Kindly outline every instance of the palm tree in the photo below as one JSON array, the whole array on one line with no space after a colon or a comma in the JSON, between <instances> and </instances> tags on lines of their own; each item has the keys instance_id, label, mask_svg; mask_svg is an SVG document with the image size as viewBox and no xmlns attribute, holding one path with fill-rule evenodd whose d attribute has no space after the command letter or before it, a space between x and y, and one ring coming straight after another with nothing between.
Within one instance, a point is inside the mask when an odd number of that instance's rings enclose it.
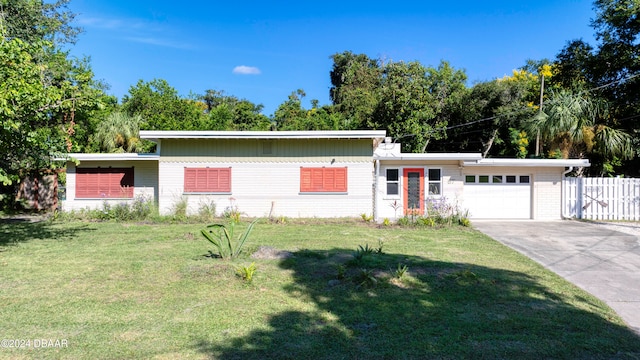
<instances>
[{"instance_id":1,"label":"palm tree","mask_svg":"<svg viewBox=\"0 0 640 360\"><path fill-rule=\"evenodd\" d=\"M115 112L110 114L107 118L98 125L96 133L95 140L98 144L101 150L107 152L136 152L142 144L139 138L139 129L142 119L139 115L131 116L121 112Z\"/></svg>"},{"instance_id":2,"label":"palm tree","mask_svg":"<svg viewBox=\"0 0 640 360\"><path fill-rule=\"evenodd\" d=\"M544 108L528 125L530 131L534 133L539 131L542 139L553 150L558 150L564 159L571 157L583 158L589 153L596 152L607 158L618 157L624 159L631 159L634 155L631 136L624 131L610 127L606 123L610 116L605 102L598 99L591 99L580 93L575 93L565 89L553 94L551 99Z\"/></svg>"}]
</instances>

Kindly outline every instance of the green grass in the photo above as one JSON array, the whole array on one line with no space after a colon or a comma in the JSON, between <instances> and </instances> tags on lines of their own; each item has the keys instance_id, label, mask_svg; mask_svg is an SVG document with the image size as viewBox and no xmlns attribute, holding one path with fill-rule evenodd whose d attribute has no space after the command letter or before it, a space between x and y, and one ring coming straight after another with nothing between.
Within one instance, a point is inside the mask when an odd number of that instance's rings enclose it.
<instances>
[{"instance_id":1,"label":"green grass","mask_svg":"<svg viewBox=\"0 0 640 360\"><path fill-rule=\"evenodd\" d=\"M65 339L69 345L64 348L0 349L0 358L56 358L259 359L270 358L295 359L422 359L426 358L547 359L635 359L640 358L640 338L626 328L617 315L603 303L517 253L469 228L426 229L377 226L356 221L290 220L285 224L258 223L245 246L247 255L264 245L294 253L289 259L252 259L247 257L226 261L205 256L212 247L198 233L205 224L146 224L103 222L0 222L0 339ZM236 268L255 262L257 269L250 284L236 275ZM358 262L352 257L360 245L376 248L383 239L383 252L366 254ZM394 275L400 263L409 268L400 280Z\"/></svg>"}]
</instances>

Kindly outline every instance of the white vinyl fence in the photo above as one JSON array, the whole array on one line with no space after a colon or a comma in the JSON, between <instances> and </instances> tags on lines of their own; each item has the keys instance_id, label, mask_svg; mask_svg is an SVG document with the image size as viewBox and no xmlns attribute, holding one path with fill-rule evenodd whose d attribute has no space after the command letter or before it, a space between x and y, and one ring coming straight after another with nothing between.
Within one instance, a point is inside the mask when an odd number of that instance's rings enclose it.
<instances>
[{"instance_id":1,"label":"white vinyl fence","mask_svg":"<svg viewBox=\"0 0 640 360\"><path fill-rule=\"evenodd\" d=\"M563 216L568 217L596 220L640 220L640 179L636 178L576 178L568 177L563 180Z\"/></svg>"}]
</instances>

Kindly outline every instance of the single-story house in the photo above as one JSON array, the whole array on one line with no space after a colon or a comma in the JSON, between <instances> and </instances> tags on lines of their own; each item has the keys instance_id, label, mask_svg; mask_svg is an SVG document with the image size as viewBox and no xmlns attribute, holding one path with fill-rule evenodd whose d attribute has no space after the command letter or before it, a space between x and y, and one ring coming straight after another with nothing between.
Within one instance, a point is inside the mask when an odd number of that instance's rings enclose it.
<instances>
[{"instance_id":1,"label":"single-story house","mask_svg":"<svg viewBox=\"0 0 640 360\"><path fill-rule=\"evenodd\" d=\"M161 214L170 214L176 205L186 201L188 213L196 213L201 206L214 202L219 213L233 208L250 217L276 216L299 217L348 217L371 214L379 221L401 217L409 213L423 215L431 202L440 201L468 210L470 218L561 219L562 178L572 167L589 166L588 160L516 159L484 159L477 153L401 153L399 144L386 137L384 131L141 131L139 137L156 142L158 150L153 154L70 154L67 163L67 194L61 205L64 210L102 207L104 202L120 203L143 196L155 200Z\"/></svg>"},{"instance_id":2,"label":"single-story house","mask_svg":"<svg viewBox=\"0 0 640 360\"><path fill-rule=\"evenodd\" d=\"M440 206L444 203L456 207L462 212L468 211L469 217L475 219L530 219L545 220L562 218L562 183L564 176L574 168L590 166L588 160L568 159L502 159L484 158L478 153L402 153L399 145L388 139L378 145L373 156L375 163L375 180L374 211L376 219L393 219L408 213L416 213L423 214L428 206Z\"/></svg>"}]
</instances>

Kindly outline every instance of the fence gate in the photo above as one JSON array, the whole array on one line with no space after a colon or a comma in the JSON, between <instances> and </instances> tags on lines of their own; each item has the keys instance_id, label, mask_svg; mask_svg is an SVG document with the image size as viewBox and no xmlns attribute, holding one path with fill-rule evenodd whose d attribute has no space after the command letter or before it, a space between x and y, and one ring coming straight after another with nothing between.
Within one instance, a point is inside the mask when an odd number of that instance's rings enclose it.
<instances>
[{"instance_id":1,"label":"fence gate","mask_svg":"<svg viewBox=\"0 0 640 360\"><path fill-rule=\"evenodd\" d=\"M580 178L568 177L563 180L563 216L595 220L640 220L640 179L636 178Z\"/></svg>"}]
</instances>

